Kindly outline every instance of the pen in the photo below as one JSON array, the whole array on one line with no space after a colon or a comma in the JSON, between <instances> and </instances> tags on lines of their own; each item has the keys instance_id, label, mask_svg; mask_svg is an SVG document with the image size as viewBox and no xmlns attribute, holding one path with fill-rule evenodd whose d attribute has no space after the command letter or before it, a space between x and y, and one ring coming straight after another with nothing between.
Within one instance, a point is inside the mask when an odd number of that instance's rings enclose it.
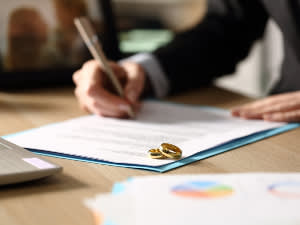
<instances>
[{"instance_id":1,"label":"pen","mask_svg":"<svg viewBox=\"0 0 300 225\"><path fill-rule=\"evenodd\" d=\"M119 81L111 68L108 63L108 61L102 49L102 48L101 44L93 27L92 26L90 21L85 17L78 17L80 18L75 18L74 21L75 25L93 57L103 68L104 72L107 74L113 85L120 97L124 98L125 97L123 89ZM134 112L132 108L127 112L130 117L134 117Z\"/></svg>"}]
</instances>

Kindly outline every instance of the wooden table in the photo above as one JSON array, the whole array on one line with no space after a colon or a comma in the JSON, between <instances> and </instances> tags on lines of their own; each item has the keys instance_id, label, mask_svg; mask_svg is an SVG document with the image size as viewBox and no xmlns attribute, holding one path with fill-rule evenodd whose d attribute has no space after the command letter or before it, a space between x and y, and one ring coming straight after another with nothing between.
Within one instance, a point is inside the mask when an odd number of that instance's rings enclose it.
<instances>
[{"instance_id":1,"label":"wooden table","mask_svg":"<svg viewBox=\"0 0 300 225\"><path fill-rule=\"evenodd\" d=\"M93 219L87 208L81 203L84 198L93 196L97 193L110 191L114 182L125 180L128 176L143 175L154 175L159 173L140 170L122 168L55 158L50 158L50 160L64 167L63 173L41 180L17 185L13 185L0 188L0 225L51 225L55 224L68 225L93 225ZM251 144L236 149L171 171L165 174L210 173L255 172L300 172L300 128ZM46 89L23 92L0 93L0 136L79 116L86 114L78 108L72 88L62 88L58 89ZM228 108L251 100L230 92L214 88L207 88L200 91L190 92L180 96L172 97L168 100L193 104L201 104Z\"/></svg>"}]
</instances>

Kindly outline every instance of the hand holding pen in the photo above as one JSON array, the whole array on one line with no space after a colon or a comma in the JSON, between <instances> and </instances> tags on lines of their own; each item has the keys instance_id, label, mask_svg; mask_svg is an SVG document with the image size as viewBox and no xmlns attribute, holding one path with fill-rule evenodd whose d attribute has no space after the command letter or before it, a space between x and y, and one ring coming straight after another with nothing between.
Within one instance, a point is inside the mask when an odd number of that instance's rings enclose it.
<instances>
[{"instance_id":1,"label":"hand holding pen","mask_svg":"<svg viewBox=\"0 0 300 225\"><path fill-rule=\"evenodd\" d=\"M126 62L119 64L112 62L108 62L103 54L101 45L89 21L85 18L76 18L75 24L94 58L94 60L91 60L85 63L80 70L76 71L73 76L73 80L76 86L75 93L82 108L92 113L103 116L114 117L134 117L134 112L139 104L139 98L144 89L145 83L145 74L143 68L136 63Z\"/></svg>"}]
</instances>

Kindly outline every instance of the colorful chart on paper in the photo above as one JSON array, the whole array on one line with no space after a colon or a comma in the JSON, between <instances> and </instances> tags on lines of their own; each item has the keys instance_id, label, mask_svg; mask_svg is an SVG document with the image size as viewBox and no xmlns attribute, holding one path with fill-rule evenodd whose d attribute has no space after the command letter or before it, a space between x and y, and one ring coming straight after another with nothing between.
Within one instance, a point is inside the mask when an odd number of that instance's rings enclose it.
<instances>
[{"instance_id":1,"label":"colorful chart on paper","mask_svg":"<svg viewBox=\"0 0 300 225\"><path fill-rule=\"evenodd\" d=\"M287 198L293 198L300 199L300 182L287 181L287 182L276 183L271 185L270 185L268 189L270 193L278 197Z\"/></svg>"},{"instance_id":2,"label":"colorful chart on paper","mask_svg":"<svg viewBox=\"0 0 300 225\"><path fill-rule=\"evenodd\" d=\"M178 196L194 198L203 198L207 199L218 198L227 196L232 195L234 191L233 190L230 186L218 183L219 182L209 181L191 181L173 187L171 190L172 193Z\"/></svg>"}]
</instances>

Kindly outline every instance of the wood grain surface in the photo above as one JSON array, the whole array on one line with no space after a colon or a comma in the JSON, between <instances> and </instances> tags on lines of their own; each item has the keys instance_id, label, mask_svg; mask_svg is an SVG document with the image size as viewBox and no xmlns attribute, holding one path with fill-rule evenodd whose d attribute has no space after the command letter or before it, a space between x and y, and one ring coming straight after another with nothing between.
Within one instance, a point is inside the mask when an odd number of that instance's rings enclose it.
<instances>
[{"instance_id":1,"label":"wood grain surface","mask_svg":"<svg viewBox=\"0 0 300 225\"><path fill-rule=\"evenodd\" d=\"M109 192L114 182L125 180L130 176L143 175L162 175L154 172L95 164L55 158L45 157L48 159L64 167L63 173L36 181L20 184L0 187L0 225L51 225L55 224L68 225L93 225L93 218L89 211L82 203L84 198L91 197L98 193ZM205 159L171 171L164 174L187 174L249 172L300 172L300 128L259 141L216 156ZM79 109L71 87L55 89L43 89L27 91L9 92L0 92L0 136L72 118L87 114ZM250 101L248 98L223 90L211 87L197 91L193 91L180 95L171 97L167 100L184 103L206 105L227 108Z\"/></svg>"}]
</instances>

